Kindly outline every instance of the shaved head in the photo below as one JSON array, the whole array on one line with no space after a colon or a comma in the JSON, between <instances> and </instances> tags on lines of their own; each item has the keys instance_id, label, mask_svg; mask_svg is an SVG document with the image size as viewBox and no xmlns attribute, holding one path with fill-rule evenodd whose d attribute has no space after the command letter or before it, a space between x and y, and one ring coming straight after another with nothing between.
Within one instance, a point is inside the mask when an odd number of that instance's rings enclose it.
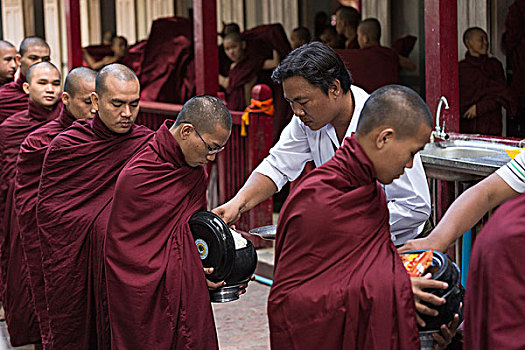
<instances>
[{"instance_id":1,"label":"shaved head","mask_svg":"<svg viewBox=\"0 0 525 350\"><path fill-rule=\"evenodd\" d=\"M431 129L433 125L433 119L428 107L421 97L413 90L404 86L394 85L389 85L379 89L372 93L366 102L361 112L357 128L356 135L360 137L368 134L378 127L383 126L387 126L391 127L395 130L398 137L402 139L417 134L422 124L428 125Z\"/></svg>"},{"instance_id":2,"label":"shaved head","mask_svg":"<svg viewBox=\"0 0 525 350\"><path fill-rule=\"evenodd\" d=\"M358 33L361 32L360 34L366 35L372 42L379 43L381 36L381 27L379 21L375 18L370 18L363 20L359 25L359 29Z\"/></svg>"},{"instance_id":3,"label":"shaved head","mask_svg":"<svg viewBox=\"0 0 525 350\"><path fill-rule=\"evenodd\" d=\"M21 42L19 50L19 55L24 56L27 51L32 47L44 47L48 49L50 52L50 48L49 46L45 40L39 37L35 36L31 36L26 38Z\"/></svg>"},{"instance_id":4,"label":"shaved head","mask_svg":"<svg viewBox=\"0 0 525 350\"><path fill-rule=\"evenodd\" d=\"M337 20L344 21L346 25L351 27L356 28L360 22L361 18L361 14L354 7L346 6L341 6L336 10Z\"/></svg>"},{"instance_id":5,"label":"shaved head","mask_svg":"<svg viewBox=\"0 0 525 350\"><path fill-rule=\"evenodd\" d=\"M138 83L139 81L135 73L131 69L126 66L121 64L115 63L116 64L111 64L104 67L97 73L96 78L95 91L100 98L107 90L106 82L108 77L111 77L115 79L128 82L131 81L135 81Z\"/></svg>"},{"instance_id":6,"label":"shaved head","mask_svg":"<svg viewBox=\"0 0 525 350\"><path fill-rule=\"evenodd\" d=\"M81 82L86 82L90 84L94 84L97 72L87 67L79 67L70 71L66 77L64 85L64 92L66 92L73 97L75 96L78 91Z\"/></svg>"},{"instance_id":7,"label":"shaved head","mask_svg":"<svg viewBox=\"0 0 525 350\"><path fill-rule=\"evenodd\" d=\"M467 41L471 40L473 36L476 32L480 32L486 35L488 34L481 28L479 27L471 27L466 30L463 35L463 41L465 45L467 45Z\"/></svg>"},{"instance_id":8,"label":"shaved head","mask_svg":"<svg viewBox=\"0 0 525 350\"><path fill-rule=\"evenodd\" d=\"M47 61L43 61L45 62L40 62L33 65L28 69L26 77L26 80L30 85L32 80L36 73L42 69L46 69L45 68L58 71L59 76L60 78L60 72L57 67L53 64Z\"/></svg>"},{"instance_id":9,"label":"shaved head","mask_svg":"<svg viewBox=\"0 0 525 350\"><path fill-rule=\"evenodd\" d=\"M14 48L16 51L16 48L13 44L9 42L4 40L0 40L0 49L7 49Z\"/></svg>"},{"instance_id":10,"label":"shaved head","mask_svg":"<svg viewBox=\"0 0 525 350\"><path fill-rule=\"evenodd\" d=\"M185 103L181 111L178 115L175 123L171 128L175 128L183 122L191 123L197 130L203 134L210 134L214 132L218 124L224 129L229 131L232 127L232 119L229 111L223 103L216 97L209 95L200 95L192 98Z\"/></svg>"}]
</instances>

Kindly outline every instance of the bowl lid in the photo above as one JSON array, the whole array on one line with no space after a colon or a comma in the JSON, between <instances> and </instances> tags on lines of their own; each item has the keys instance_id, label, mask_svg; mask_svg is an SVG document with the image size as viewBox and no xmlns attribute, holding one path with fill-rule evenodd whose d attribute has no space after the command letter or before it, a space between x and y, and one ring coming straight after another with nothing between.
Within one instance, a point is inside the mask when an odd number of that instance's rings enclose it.
<instances>
[{"instance_id":1,"label":"bowl lid","mask_svg":"<svg viewBox=\"0 0 525 350\"><path fill-rule=\"evenodd\" d=\"M205 277L211 281L216 282L225 280L231 273L234 264L235 256L235 245L233 236L227 224L218 216L212 212L204 211L200 211L192 215L189 221L189 225L202 263L204 267L213 267L215 272Z\"/></svg>"}]
</instances>

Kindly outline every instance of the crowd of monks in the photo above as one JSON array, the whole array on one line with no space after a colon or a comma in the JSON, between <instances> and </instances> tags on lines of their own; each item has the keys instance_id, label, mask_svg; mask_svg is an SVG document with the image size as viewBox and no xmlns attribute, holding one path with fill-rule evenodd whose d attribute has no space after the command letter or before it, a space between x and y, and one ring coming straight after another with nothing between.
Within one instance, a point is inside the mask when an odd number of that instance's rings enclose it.
<instances>
[{"instance_id":1,"label":"crowd of monks","mask_svg":"<svg viewBox=\"0 0 525 350\"><path fill-rule=\"evenodd\" d=\"M108 62L98 72L86 67L73 68L65 78L64 87L59 69L50 62L50 46L40 37L27 37L17 49L7 41L0 41L0 182L0 294L12 346L35 344L46 349L218 349L218 344L208 290L225 285L205 279L212 270L203 268L187 223L191 215L206 208L207 174L203 166L214 159L229 139L233 123L228 108L216 97L204 95L189 98L175 120L167 120L156 132L136 124L142 85L134 71L123 64ZM252 31L224 33L224 53L230 61L227 77L221 77L227 94L247 103L247 89L264 69L271 72L271 79L296 117L287 124L274 147L233 199L212 210L230 224L300 175L308 161L317 167L301 179L285 202L278 221L274 279L267 304L272 349L420 349L418 326L425 327L421 314L437 316L434 306L447 301L428 292L428 288L448 289L447 283L423 277L409 278L397 252L417 248L444 250L485 212L506 201L483 230L475 246L466 297L464 318L465 349L517 349L525 347L523 308L523 281L519 272L523 231L524 154L461 196L433 232L424 239L425 222L430 215L430 197L419 152L428 141L434 121L426 104L414 90L390 82L365 90L355 85L351 72L358 65L343 59L347 56L319 42L308 43L310 35L303 29L294 30L292 51L289 43L270 45L272 56L246 60L258 50L246 44L263 33L282 43L282 27L270 25ZM376 19L360 20L353 9L338 9L336 31L346 36L345 46L390 59L394 71L408 64L399 53L379 46L380 26ZM498 106L514 108L513 97L502 93L506 83L500 77L464 100L464 119L479 123ZM460 63L462 76L472 77L478 65L501 76L501 64L487 56L487 34L478 27L465 31L466 59ZM432 335L437 348L444 349L453 341L460 321L456 315ZM250 67L247 62L257 62L258 68Z\"/></svg>"}]
</instances>

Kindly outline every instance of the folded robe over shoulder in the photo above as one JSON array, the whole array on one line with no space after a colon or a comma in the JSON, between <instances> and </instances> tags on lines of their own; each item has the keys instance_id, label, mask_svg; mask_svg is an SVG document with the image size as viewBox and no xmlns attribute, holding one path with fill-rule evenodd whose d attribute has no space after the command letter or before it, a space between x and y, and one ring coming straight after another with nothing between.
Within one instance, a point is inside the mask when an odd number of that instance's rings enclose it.
<instances>
[{"instance_id":1,"label":"folded robe over shoulder","mask_svg":"<svg viewBox=\"0 0 525 350\"><path fill-rule=\"evenodd\" d=\"M465 300L465 349L525 349L525 323L524 319L525 309L525 277L522 271L525 263L525 256L522 251L525 244L525 195L524 194L508 201L499 208L486 224L476 239L470 262Z\"/></svg>"},{"instance_id":2,"label":"folded robe over shoulder","mask_svg":"<svg viewBox=\"0 0 525 350\"><path fill-rule=\"evenodd\" d=\"M127 134L118 134L108 130L98 115L91 121L79 120L53 140L50 145L43 164L37 203L37 219L42 252L42 260L50 324L51 346L55 349L88 349L97 348L98 337L105 337L99 331L95 331L96 298L104 298L102 291L95 291L93 269L98 269L100 264L96 257L101 257L103 238L92 236L106 233L93 231L94 222L111 202L115 183L118 175L124 166L135 153L145 145L152 135L152 130L135 124ZM94 241L99 243L96 247Z\"/></svg>"},{"instance_id":3,"label":"folded robe over shoulder","mask_svg":"<svg viewBox=\"0 0 525 350\"><path fill-rule=\"evenodd\" d=\"M217 349L217 342L209 295L202 266L188 224L191 214L206 207L206 176L203 167L190 167L185 163L182 151L168 129L174 121L167 121L156 134L155 138L128 163L118 178L106 240L106 268L111 326L112 343L113 349Z\"/></svg>"},{"instance_id":4,"label":"folded robe over shoulder","mask_svg":"<svg viewBox=\"0 0 525 350\"><path fill-rule=\"evenodd\" d=\"M420 349L414 302L409 278L390 238L387 203L381 186L376 180L373 165L356 139L348 138L330 161L312 171L300 182L284 205L279 219L275 255L274 283L271 289L268 304L271 346L277 349Z\"/></svg>"},{"instance_id":5,"label":"folded robe over shoulder","mask_svg":"<svg viewBox=\"0 0 525 350\"><path fill-rule=\"evenodd\" d=\"M22 87L26 77L20 76L17 80L3 85L0 89L0 125L6 119L11 116L28 108L28 102L29 98L27 94L23 91Z\"/></svg>"},{"instance_id":6,"label":"folded robe over shoulder","mask_svg":"<svg viewBox=\"0 0 525 350\"><path fill-rule=\"evenodd\" d=\"M29 277L19 232L18 221L14 211L14 199L13 195L16 164L21 144L29 134L57 117L62 109L62 102L57 103L53 109L49 110L30 102L27 110L15 114L4 121L0 126L0 210L2 239L1 250L1 261L3 301L11 343L15 346L40 342L40 331L38 319L35 313L33 299L29 285Z\"/></svg>"},{"instance_id":7,"label":"folded robe over shoulder","mask_svg":"<svg viewBox=\"0 0 525 350\"><path fill-rule=\"evenodd\" d=\"M42 268L42 260L40 242L36 219L36 204L41 171L44 157L49 145L54 138L72 124L75 120L74 116L64 107L59 117L44 125L30 134L21 145L18 160L16 164L16 171L14 189L14 197L15 211L18 222L25 260L16 262L21 265L26 264L29 271L31 292L34 299L36 313L38 317L41 329L42 343L47 344L48 329L47 304L45 298L45 292Z\"/></svg>"}]
</instances>

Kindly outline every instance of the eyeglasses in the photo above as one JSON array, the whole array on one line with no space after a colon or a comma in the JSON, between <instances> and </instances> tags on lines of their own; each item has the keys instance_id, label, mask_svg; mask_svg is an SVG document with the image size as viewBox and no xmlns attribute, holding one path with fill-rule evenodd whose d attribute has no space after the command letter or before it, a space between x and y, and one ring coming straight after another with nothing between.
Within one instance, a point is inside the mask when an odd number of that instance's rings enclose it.
<instances>
[{"instance_id":1,"label":"eyeglasses","mask_svg":"<svg viewBox=\"0 0 525 350\"><path fill-rule=\"evenodd\" d=\"M195 127L195 126L188 122L180 122L183 123L191 124L196 133L202 141L206 146L208 150L208 155L213 155L218 153L222 151L226 147L215 148L217 149L212 148L202 137Z\"/></svg>"}]
</instances>

